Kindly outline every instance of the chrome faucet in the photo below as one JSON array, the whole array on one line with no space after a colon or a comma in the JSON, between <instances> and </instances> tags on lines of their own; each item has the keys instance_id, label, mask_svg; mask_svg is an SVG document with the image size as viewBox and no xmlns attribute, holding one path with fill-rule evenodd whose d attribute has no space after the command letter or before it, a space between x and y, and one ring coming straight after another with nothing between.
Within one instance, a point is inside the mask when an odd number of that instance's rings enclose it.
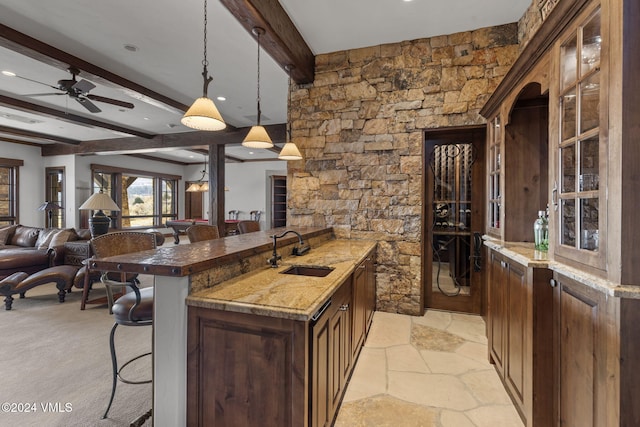
<instances>
[{"instance_id":1,"label":"chrome faucet","mask_svg":"<svg viewBox=\"0 0 640 427\"><path fill-rule=\"evenodd\" d=\"M309 245L304 243L302 236L297 232L293 230L287 230L282 233L278 235L272 235L273 243L273 248L272 257L267 260L271 267L276 268L278 267L278 262L282 257L278 254L276 250L277 244L277 239L281 238L290 233L294 233L298 238L299 242L299 246L294 246L292 251L292 255L299 256L303 255L311 249Z\"/></svg>"}]
</instances>

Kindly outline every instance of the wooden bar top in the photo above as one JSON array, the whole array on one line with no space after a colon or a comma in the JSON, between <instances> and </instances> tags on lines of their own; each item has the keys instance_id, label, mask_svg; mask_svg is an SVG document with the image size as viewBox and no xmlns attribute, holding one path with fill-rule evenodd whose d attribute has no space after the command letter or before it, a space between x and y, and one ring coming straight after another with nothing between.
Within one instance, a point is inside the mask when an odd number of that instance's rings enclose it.
<instances>
[{"instance_id":1,"label":"wooden bar top","mask_svg":"<svg viewBox=\"0 0 640 427\"><path fill-rule=\"evenodd\" d=\"M259 254L270 250L273 244L272 235L281 233L286 230L294 230L301 234L305 241L313 237L333 233L333 228L317 227L301 227L291 226L226 237L213 240L173 246L166 246L151 250L99 259L92 259L90 263L91 268L103 271L117 271L161 276L180 277L187 276L240 259ZM278 240L278 248L298 241L297 236L292 233Z\"/></svg>"}]
</instances>

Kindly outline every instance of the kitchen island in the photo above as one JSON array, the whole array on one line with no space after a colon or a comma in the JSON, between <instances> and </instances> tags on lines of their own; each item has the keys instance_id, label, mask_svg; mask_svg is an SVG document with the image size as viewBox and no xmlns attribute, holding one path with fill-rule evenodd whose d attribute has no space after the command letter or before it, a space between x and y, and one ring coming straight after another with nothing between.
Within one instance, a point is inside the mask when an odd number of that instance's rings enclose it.
<instances>
[{"instance_id":1,"label":"kitchen island","mask_svg":"<svg viewBox=\"0 0 640 427\"><path fill-rule=\"evenodd\" d=\"M294 227L313 249L302 257L288 256L299 243L297 236L291 234L277 240L277 252L283 257L278 268L270 268L266 261L273 251L273 235L286 230L281 228L186 245L182 245L91 261L92 269L133 272L153 275L155 291L154 318L154 426L199 425L225 425L223 420L213 424L203 423L202 413L211 398L215 398L214 416L245 413L248 420L272 406L259 397L283 396L276 382L289 377L286 393L292 399L290 407L279 407L278 411L286 414L277 419L292 421L289 425L308 425L309 411L319 409L308 404L311 393L306 391L316 372L311 370L312 350L321 350L309 342L315 317L328 302L331 309L325 313L341 314L341 335L323 335L320 342L328 344L328 338L341 338L342 361L349 361L349 369L364 339L360 334L352 344L352 328L363 335L374 307L360 298L352 311L348 310L355 293L374 301L369 278L373 278L372 259L375 242L344 240L336 240L331 228ZM325 278L279 274L286 267L294 264L317 265L333 268ZM222 398L213 392L220 378L238 387L249 384L244 390L224 388ZM273 339L254 333L238 334L240 323L251 323L254 331L271 331ZM279 370L285 365L275 363L276 358L283 361L289 369L287 376ZM363 287L353 288L354 276L361 271L357 278ZM229 398L238 396L248 391L243 402ZM347 380L343 374L340 399ZM235 361L234 370L227 370L229 361ZM261 375L249 376L257 366ZM340 301L330 302L339 290ZM256 345L261 346L263 352L254 352ZM329 409L337 409L334 403Z\"/></svg>"}]
</instances>

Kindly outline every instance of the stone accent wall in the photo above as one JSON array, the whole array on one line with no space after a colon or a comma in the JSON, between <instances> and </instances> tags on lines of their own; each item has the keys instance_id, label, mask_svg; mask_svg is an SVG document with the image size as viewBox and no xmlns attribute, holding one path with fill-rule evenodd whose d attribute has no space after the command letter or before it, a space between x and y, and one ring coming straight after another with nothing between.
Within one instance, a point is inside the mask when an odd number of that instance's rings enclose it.
<instances>
[{"instance_id":1,"label":"stone accent wall","mask_svg":"<svg viewBox=\"0 0 640 427\"><path fill-rule=\"evenodd\" d=\"M316 72L314 84L292 88L291 123L293 137L305 159L289 163L288 219L291 225L333 226L338 238L369 239L378 241L377 264L377 310L417 315L423 311L423 293L421 276L423 180L423 129L483 124L479 111L509 69L518 54L517 23L500 26L448 35L320 55L316 57Z\"/></svg>"},{"instance_id":2,"label":"stone accent wall","mask_svg":"<svg viewBox=\"0 0 640 427\"><path fill-rule=\"evenodd\" d=\"M560 0L533 0L530 6L518 22L518 37L520 45L520 50L521 52L540 27L549 14L555 7Z\"/></svg>"}]
</instances>

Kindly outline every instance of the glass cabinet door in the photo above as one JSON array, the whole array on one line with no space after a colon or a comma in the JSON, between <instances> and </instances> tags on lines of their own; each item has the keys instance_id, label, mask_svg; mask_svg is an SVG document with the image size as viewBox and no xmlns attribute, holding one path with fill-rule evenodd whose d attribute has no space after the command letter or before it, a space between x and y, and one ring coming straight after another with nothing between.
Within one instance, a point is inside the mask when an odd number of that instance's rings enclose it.
<instances>
[{"instance_id":1,"label":"glass cabinet door","mask_svg":"<svg viewBox=\"0 0 640 427\"><path fill-rule=\"evenodd\" d=\"M600 49L602 41L600 21L600 10L598 9L560 46L560 70L559 125L558 170L558 227L560 250L567 248L596 253L600 250L599 236L600 224L600 154Z\"/></svg>"},{"instance_id":2,"label":"glass cabinet door","mask_svg":"<svg viewBox=\"0 0 640 427\"><path fill-rule=\"evenodd\" d=\"M501 146L502 134L500 117L496 116L490 123L489 128L489 171L488 175L489 179L488 187L488 226L490 233L500 237L501 194L501 184L500 180L501 172Z\"/></svg>"}]
</instances>

